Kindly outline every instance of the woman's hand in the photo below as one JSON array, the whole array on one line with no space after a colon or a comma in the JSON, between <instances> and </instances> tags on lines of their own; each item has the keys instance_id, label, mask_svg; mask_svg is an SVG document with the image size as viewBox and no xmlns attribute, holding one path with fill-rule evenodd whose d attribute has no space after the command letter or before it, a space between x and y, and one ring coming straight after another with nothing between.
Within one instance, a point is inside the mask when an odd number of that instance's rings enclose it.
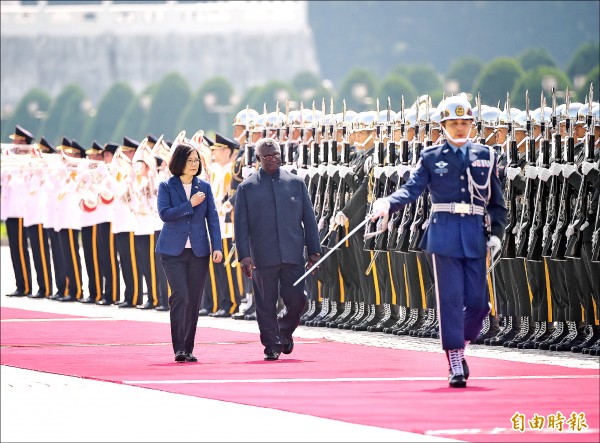
<instances>
[{"instance_id":1,"label":"woman's hand","mask_svg":"<svg viewBox=\"0 0 600 443\"><path fill-rule=\"evenodd\" d=\"M214 263L219 263L222 261L223 257L222 251L218 250L214 250L212 254L212 259Z\"/></svg>"},{"instance_id":2,"label":"woman's hand","mask_svg":"<svg viewBox=\"0 0 600 443\"><path fill-rule=\"evenodd\" d=\"M206 197L204 193L199 191L191 196L190 201L192 205L192 207L194 207L200 204L204 201Z\"/></svg>"}]
</instances>

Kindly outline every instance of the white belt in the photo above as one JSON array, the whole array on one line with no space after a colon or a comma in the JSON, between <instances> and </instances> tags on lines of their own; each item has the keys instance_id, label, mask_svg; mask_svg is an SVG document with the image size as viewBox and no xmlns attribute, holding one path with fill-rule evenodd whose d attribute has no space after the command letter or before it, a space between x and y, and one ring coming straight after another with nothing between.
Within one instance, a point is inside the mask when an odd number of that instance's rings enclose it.
<instances>
[{"instance_id":1,"label":"white belt","mask_svg":"<svg viewBox=\"0 0 600 443\"><path fill-rule=\"evenodd\" d=\"M455 214L484 215L484 207L465 203L456 203L432 203L432 212L447 212Z\"/></svg>"}]
</instances>

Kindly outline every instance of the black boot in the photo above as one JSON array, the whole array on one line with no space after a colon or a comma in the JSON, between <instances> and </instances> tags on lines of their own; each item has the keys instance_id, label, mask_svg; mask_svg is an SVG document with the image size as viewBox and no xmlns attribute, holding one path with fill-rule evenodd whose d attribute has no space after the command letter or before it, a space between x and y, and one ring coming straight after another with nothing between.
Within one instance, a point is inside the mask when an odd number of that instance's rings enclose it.
<instances>
[{"instance_id":1,"label":"black boot","mask_svg":"<svg viewBox=\"0 0 600 443\"><path fill-rule=\"evenodd\" d=\"M307 326L315 326L315 324L314 323L321 320L327 316L330 310L330 302L329 298L324 298L321 304L321 310L313 318L306 321L304 325Z\"/></svg>"},{"instance_id":2,"label":"black boot","mask_svg":"<svg viewBox=\"0 0 600 443\"><path fill-rule=\"evenodd\" d=\"M568 333L568 329L563 321L556 322L553 333L545 340L537 343L535 349L549 350L550 345L560 342Z\"/></svg>"},{"instance_id":3,"label":"black boot","mask_svg":"<svg viewBox=\"0 0 600 443\"><path fill-rule=\"evenodd\" d=\"M306 312L302 315L300 320L300 324L303 325L308 321L312 320L313 318L317 316L321 309L321 303L316 300L309 300L308 302L309 306Z\"/></svg>"},{"instance_id":4,"label":"black boot","mask_svg":"<svg viewBox=\"0 0 600 443\"><path fill-rule=\"evenodd\" d=\"M394 330L396 330L400 329L408 317L408 309L404 306L399 306L397 319L396 320L392 325L388 327L384 327L383 332L387 334L393 334Z\"/></svg>"},{"instance_id":5,"label":"black boot","mask_svg":"<svg viewBox=\"0 0 600 443\"><path fill-rule=\"evenodd\" d=\"M503 346L504 343L512 340L516 336L520 329L520 321L518 321L512 316L508 316L506 326L504 330L499 334L495 337L489 340L484 341L485 344L491 346Z\"/></svg>"},{"instance_id":6,"label":"black boot","mask_svg":"<svg viewBox=\"0 0 600 443\"><path fill-rule=\"evenodd\" d=\"M576 322L572 321L567 321L567 327L569 332L565 338L558 343L550 345L550 351L570 351L571 348L584 342L588 336L586 328L578 328Z\"/></svg>"},{"instance_id":7,"label":"black boot","mask_svg":"<svg viewBox=\"0 0 600 443\"><path fill-rule=\"evenodd\" d=\"M343 323L348 320L353 313L353 302L348 301L344 303L343 309L339 315L334 319L327 322L326 325L329 328L337 328L339 324Z\"/></svg>"},{"instance_id":8,"label":"black boot","mask_svg":"<svg viewBox=\"0 0 600 443\"><path fill-rule=\"evenodd\" d=\"M425 320L421 326L417 329L413 329L409 331L409 335L415 337L421 337L431 326L435 322L436 316L435 309L429 308L426 311L426 316Z\"/></svg>"},{"instance_id":9,"label":"black boot","mask_svg":"<svg viewBox=\"0 0 600 443\"><path fill-rule=\"evenodd\" d=\"M572 352L577 353L583 353L584 350L593 347L594 343L600 340L600 327L593 325L591 333L581 344L573 346L571 349Z\"/></svg>"},{"instance_id":10,"label":"black boot","mask_svg":"<svg viewBox=\"0 0 600 443\"><path fill-rule=\"evenodd\" d=\"M365 316L362 321L357 324L353 325L351 329L355 331L366 331L368 326L375 325L377 321L376 322L376 317L381 315L383 309L381 305L369 304L367 307L368 315Z\"/></svg>"},{"instance_id":11,"label":"black boot","mask_svg":"<svg viewBox=\"0 0 600 443\"><path fill-rule=\"evenodd\" d=\"M475 344L484 344L485 339L490 339L496 336L500 332L499 319L496 315L489 314L484 320L484 323L481 331L477 339L474 340L470 343Z\"/></svg>"},{"instance_id":12,"label":"black boot","mask_svg":"<svg viewBox=\"0 0 600 443\"><path fill-rule=\"evenodd\" d=\"M447 350L446 354L449 364L449 386L455 388L465 388L467 384L466 379L464 372L463 359L463 350L457 349L452 350Z\"/></svg>"},{"instance_id":13,"label":"black boot","mask_svg":"<svg viewBox=\"0 0 600 443\"><path fill-rule=\"evenodd\" d=\"M520 343L526 341L532 336L535 331L535 329L530 320L531 320L529 316L522 316L520 323L520 328L518 332L513 339L504 343L503 347L513 348L517 348L519 342Z\"/></svg>"},{"instance_id":14,"label":"black boot","mask_svg":"<svg viewBox=\"0 0 600 443\"><path fill-rule=\"evenodd\" d=\"M535 344L540 338L546 334L548 334L548 330L549 330L547 321L536 322L536 329L531 337L527 341L517 344L517 349L535 349ZM538 327L539 324L539 329Z\"/></svg>"},{"instance_id":15,"label":"black boot","mask_svg":"<svg viewBox=\"0 0 600 443\"><path fill-rule=\"evenodd\" d=\"M416 326L418 329L424 320L425 316L423 312L420 308L411 308L410 310L409 317L406 321L401 328L394 332L395 335L408 335L410 330Z\"/></svg>"},{"instance_id":16,"label":"black boot","mask_svg":"<svg viewBox=\"0 0 600 443\"><path fill-rule=\"evenodd\" d=\"M358 308L354 316L353 316L344 323L339 324L337 328L344 329L351 329L353 325L360 323L364 318L367 313L367 310L364 302L358 302Z\"/></svg>"},{"instance_id":17,"label":"black boot","mask_svg":"<svg viewBox=\"0 0 600 443\"><path fill-rule=\"evenodd\" d=\"M335 301L330 301L330 305L328 314L321 319L313 321L313 326L322 327L326 326L330 322L334 320L343 312L343 305Z\"/></svg>"},{"instance_id":18,"label":"black boot","mask_svg":"<svg viewBox=\"0 0 600 443\"><path fill-rule=\"evenodd\" d=\"M391 326L396 323L398 317L394 313L394 309L391 304L384 304L384 311L382 319L374 326L369 326L367 330L371 332L381 332L387 327Z\"/></svg>"}]
</instances>

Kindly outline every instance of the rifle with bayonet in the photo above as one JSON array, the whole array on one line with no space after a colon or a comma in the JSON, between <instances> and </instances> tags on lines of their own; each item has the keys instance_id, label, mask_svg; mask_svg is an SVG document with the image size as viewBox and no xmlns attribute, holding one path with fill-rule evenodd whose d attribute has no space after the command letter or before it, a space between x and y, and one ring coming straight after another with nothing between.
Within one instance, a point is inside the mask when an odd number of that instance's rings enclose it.
<instances>
[{"instance_id":1,"label":"rifle with bayonet","mask_svg":"<svg viewBox=\"0 0 600 443\"><path fill-rule=\"evenodd\" d=\"M529 238L529 232L532 224L536 193L535 189L536 183L536 178L534 173L532 178L527 170L536 171L536 152L535 139L533 135L530 113L528 90L526 93L526 164L525 168L526 174L526 179L525 190L523 196L523 204L521 210L521 217L516 238L516 257L526 258L528 254Z\"/></svg>"},{"instance_id":2,"label":"rifle with bayonet","mask_svg":"<svg viewBox=\"0 0 600 443\"><path fill-rule=\"evenodd\" d=\"M557 222L552 237L552 249L551 258L557 260L565 260L566 244L566 234L569 222L571 218L573 206L574 189L563 175L563 185L560 198L560 206L558 211ZM565 142L565 161L563 165L574 165L574 147L573 124L569 115L570 100L568 86L566 92L566 106L565 110L566 114L565 126L567 135Z\"/></svg>"},{"instance_id":3,"label":"rifle with bayonet","mask_svg":"<svg viewBox=\"0 0 600 443\"><path fill-rule=\"evenodd\" d=\"M388 98L387 111L387 139L385 160L385 164L383 174L385 176L382 195L384 197L389 195L396 190L396 185L398 181L396 167L396 147L394 139L393 125L394 123L391 116L391 101L389 96ZM374 241L375 250L380 251L388 251L388 247L389 231L386 226L385 231L376 235Z\"/></svg>"},{"instance_id":4,"label":"rifle with bayonet","mask_svg":"<svg viewBox=\"0 0 600 443\"><path fill-rule=\"evenodd\" d=\"M571 223L568 228L566 233L567 237L566 251L565 252L566 257L581 258L581 252L583 236L582 232L589 227L592 221L590 218L591 200L594 191L592 183L588 176L574 172L569 178L569 184L579 179L580 181L578 188L576 204ZM588 162L594 162L594 148L595 142L594 125L592 109L593 85L591 83L588 98L588 113L586 117L585 157L583 161Z\"/></svg>"},{"instance_id":5,"label":"rifle with bayonet","mask_svg":"<svg viewBox=\"0 0 600 443\"><path fill-rule=\"evenodd\" d=\"M513 180L507 180L506 195L506 200L508 212L507 216L508 222L505 228L505 233L502 244L501 258L516 258L516 238L515 234L518 223L517 218L517 190ZM510 100L508 92L506 104L508 123L508 153L507 160L508 166L515 168L518 167L518 149L514 131L514 126L510 110Z\"/></svg>"},{"instance_id":6,"label":"rifle with bayonet","mask_svg":"<svg viewBox=\"0 0 600 443\"><path fill-rule=\"evenodd\" d=\"M382 180L385 151L384 145L382 140L381 127L379 120L380 112L379 99L376 100L376 108L375 127L376 133L373 154L373 166L369 172L369 188L367 200L368 204L367 214L371 212L372 205L377 199L383 197L383 184ZM377 227L378 220L368 222L365 228L364 251L375 251L375 237L372 235L378 230Z\"/></svg>"},{"instance_id":7,"label":"rifle with bayonet","mask_svg":"<svg viewBox=\"0 0 600 443\"><path fill-rule=\"evenodd\" d=\"M550 188L548 183L540 180L538 184L535 200L533 219L529 234L529 238L527 259L533 261L542 261L542 231L544 224L544 214L546 213ZM541 118L541 135L540 148L541 156L540 169L547 169L550 165L550 143L547 133L548 129L546 125L544 112L545 104L545 100L542 93Z\"/></svg>"},{"instance_id":8,"label":"rifle with bayonet","mask_svg":"<svg viewBox=\"0 0 600 443\"><path fill-rule=\"evenodd\" d=\"M410 228L410 232L408 250L412 252L419 252L422 250L419 245L421 241L429 214L428 208L429 208L428 202L429 196L428 190L424 189L420 196L417 199L414 210L414 216ZM415 131L415 142L413 145L413 158L420 159L421 152L424 147L423 143L420 139L420 129L418 115L418 110L417 113ZM426 121L429 121L429 99L426 103ZM424 140L430 139L430 135L424 132ZM428 123L425 130L429 130L430 126Z\"/></svg>"},{"instance_id":9,"label":"rifle with bayonet","mask_svg":"<svg viewBox=\"0 0 600 443\"><path fill-rule=\"evenodd\" d=\"M553 175L550 179L548 202L542 240L542 257L548 257L551 255L552 243L552 234L556 226L558 209L560 205L560 197L563 184L561 178L557 175ZM556 110L556 97L555 90L553 87L552 92L552 106L551 123L553 154L553 160L550 169L552 169L555 163L559 168L562 161L562 143L558 118Z\"/></svg>"},{"instance_id":10,"label":"rifle with bayonet","mask_svg":"<svg viewBox=\"0 0 600 443\"><path fill-rule=\"evenodd\" d=\"M412 222L414 218L416 202L413 202L404 206L397 231L395 246L395 251L402 252L408 252L409 248L410 230ZM412 141L413 152L412 157L411 167L414 168L418 162L418 158L415 154L416 143L418 138L418 125L415 125L415 132ZM405 164L405 158L408 159L408 154L410 142L408 140L404 140L402 147L401 169Z\"/></svg>"}]
</instances>

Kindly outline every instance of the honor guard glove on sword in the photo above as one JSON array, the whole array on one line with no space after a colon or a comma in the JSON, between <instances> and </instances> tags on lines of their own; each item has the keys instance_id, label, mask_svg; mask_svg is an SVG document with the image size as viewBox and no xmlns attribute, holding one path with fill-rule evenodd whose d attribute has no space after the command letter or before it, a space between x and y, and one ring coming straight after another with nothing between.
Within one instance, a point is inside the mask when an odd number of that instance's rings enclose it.
<instances>
[{"instance_id":1,"label":"honor guard glove on sword","mask_svg":"<svg viewBox=\"0 0 600 443\"><path fill-rule=\"evenodd\" d=\"M505 171L507 179L512 181L516 177L520 174L521 170L520 168L514 167L508 167L508 165L505 169Z\"/></svg>"},{"instance_id":2,"label":"honor guard glove on sword","mask_svg":"<svg viewBox=\"0 0 600 443\"><path fill-rule=\"evenodd\" d=\"M501 247L501 241L497 236L493 235L492 235L489 240L488 239L487 245L490 250L492 260L500 251Z\"/></svg>"},{"instance_id":3,"label":"honor guard glove on sword","mask_svg":"<svg viewBox=\"0 0 600 443\"><path fill-rule=\"evenodd\" d=\"M390 203L387 199L383 198L379 198L374 201L372 206L370 215L372 222L379 218L383 217L389 214Z\"/></svg>"}]
</instances>

